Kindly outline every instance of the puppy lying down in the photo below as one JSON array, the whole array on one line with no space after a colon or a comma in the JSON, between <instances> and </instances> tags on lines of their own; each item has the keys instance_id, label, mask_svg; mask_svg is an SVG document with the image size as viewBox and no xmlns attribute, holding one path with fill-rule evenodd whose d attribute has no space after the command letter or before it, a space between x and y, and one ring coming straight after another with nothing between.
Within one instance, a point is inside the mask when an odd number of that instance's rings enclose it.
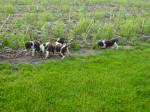
<instances>
[{"instance_id":1,"label":"puppy lying down","mask_svg":"<svg viewBox=\"0 0 150 112\"><path fill-rule=\"evenodd\" d=\"M99 40L97 44L99 46L97 47L108 48L114 46L117 50L118 48L118 43L117 45L118 41L118 38L114 38L110 40Z\"/></svg>"}]
</instances>

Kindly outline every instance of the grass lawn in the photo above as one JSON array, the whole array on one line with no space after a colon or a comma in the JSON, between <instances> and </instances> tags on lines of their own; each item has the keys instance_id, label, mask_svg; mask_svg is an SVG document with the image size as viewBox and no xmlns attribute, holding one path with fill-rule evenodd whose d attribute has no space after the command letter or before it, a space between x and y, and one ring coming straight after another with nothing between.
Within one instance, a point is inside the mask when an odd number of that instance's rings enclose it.
<instances>
[{"instance_id":1,"label":"grass lawn","mask_svg":"<svg viewBox=\"0 0 150 112\"><path fill-rule=\"evenodd\" d=\"M123 49L113 50L107 49L102 53L94 55L90 55L86 57L82 56L72 56L66 59L58 61L48 61L38 65L25 65L23 64L15 65L0 63L0 112L150 112L150 45L144 45L128 50Z\"/></svg>"}]
</instances>

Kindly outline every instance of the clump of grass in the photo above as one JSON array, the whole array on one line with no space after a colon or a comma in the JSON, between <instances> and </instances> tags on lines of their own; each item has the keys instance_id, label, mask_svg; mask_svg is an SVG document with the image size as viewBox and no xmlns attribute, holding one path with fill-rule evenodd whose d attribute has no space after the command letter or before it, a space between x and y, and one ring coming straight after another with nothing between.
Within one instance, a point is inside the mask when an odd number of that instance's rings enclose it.
<instances>
[{"instance_id":1,"label":"clump of grass","mask_svg":"<svg viewBox=\"0 0 150 112\"><path fill-rule=\"evenodd\" d=\"M110 23L105 23L103 27L101 24L100 29L100 31L97 35L96 33L96 38L99 39L109 38L109 39L114 37L114 25Z\"/></svg>"},{"instance_id":2,"label":"clump of grass","mask_svg":"<svg viewBox=\"0 0 150 112\"><path fill-rule=\"evenodd\" d=\"M2 12L5 14L12 14L16 12L16 10L14 6L10 4L5 5L2 9Z\"/></svg>"},{"instance_id":3,"label":"clump of grass","mask_svg":"<svg viewBox=\"0 0 150 112\"><path fill-rule=\"evenodd\" d=\"M70 47L75 50L76 50L80 49L80 47L82 43L82 42L78 40L74 40L71 45Z\"/></svg>"},{"instance_id":4,"label":"clump of grass","mask_svg":"<svg viewBox=\"0 0 150 112\"><path fill-rule=\"evenodd\" d=\"M128 42L129 45L134 46L138 44L137 38L133 37L135 38L131 38Z\"/></svg>"},{"instance_id":5,"label":"clump of grass","mask_svg":"<svg viewBox=\"0 0 150 112\"><path fill-rule=\"evenodd\" d=\"M150 44L150 39L147 39L146 42Z\"/></svg>"},{"instance_id":6,"label":"clump of grass","mask_svg":"<svg viewBox=\"0 0 150 112\"><path fill-rule=\"evenodd\" d=\"M32 13L26 13L24 16L24 23L27 24L31 24L35 23L36 19L37 19L36 14Z\"/></svg>"},{"instance_id":7,"label":"clump of grass","mask_svg":"<svg viewBox=\"0 0 150 112\"><path fill-rule=\"evenodd\" d=\"M11 35L11 37L3 37L1 43L2 48L6 47L6 46L11 48L15 47L16 44L15 41L14 35Z\"/></svg>"},{"instance_id":8,"label":"clump of grass","mask_svg":"<svg viewBox=\"0 0 150 112\"><path fill-rule=\"evenodd\" d=\"M41 38L42 42L46 42L47 37L46 33L47 35L47 31L46 27L43 27L41 30Z\"/></svg>"},{"instance_id":9,"label":"clump of grass","mask_svg":"<svg viewBox=\"0 0 150 112\"><path fill-rule=\"evenodd\" d=\"M36 29L38 30L42 29L41 28L44 24L45 23L41 20L37 21L36 25Z\"/></svg>"},{"instance_id":10,"label":"clump of grass","mask_svg":"<svg viewBox=\"0 0 150 112\"><path fill-rule=\"evenodd\" d=\"M79 23L78 24L75 29L76 33L76 34L80 34L85 33L90 23L90 19L80 19Z\"/></svg>"},{"instance_id":11,"label":"clump of grass","mask_svg":"<svg viewBox=\"0 0 150 112\"><path fill-rule=\"evenodd\" d=\"M144 26L144 33L148 35L149 33L150 35L150 20L146 20L146 22Z\"/></svg>"},{"instance_id":12,"label":"clump of grass","mask_svg":"<svg viewBox=\"0 0 150 112\"><path fill-rule=\"evenodd\" d=\"M0 17L0 24L4 23L3 22L1 16Z\"/></svg>"},{"instance_id":13,"label":"clump of grass","mask_svg":"<svg viewBox=\"0 0 150 112\"><path fill-rule=\"evenodd\" d=\"M16 38L17 36L17 43L20 48L24 48L24 45L25 37L24 33L20 31L21 32L17 32Z\"/></svg>"},{"instance_id":14,"label":"clump of grass","mask_svg":"<svg viewBox=\"0 0 150 112\"><path fill-rule=\"evenodd\" d=\"M12 22L13 26L14 24L16 28L18 28L22 26L23 22L22 18L17 18L13 20Z\"/></svg>"},{"instance_id":15,"label":"clump of grass","mask_svg":"<svg viewBox=\"0 0 150 112\"><path fill-rule=\"evenodd\" d=\"M118 28L120 28L119 32L121 36L129 38L132 37L136 36L136 34L140 33L140 25L139 24L134 22L134 20L127 20L124 24L120 25L120 27Z\"/></svg>"},{"instance_id":16,"label":"clump of grass","mask_svg":"<svg viewBox=\"0 0 150 112\"><path fill-rule=\"evenodd\" d=\"M53 26L52 31L52 36L55 38L64 37L65 35L65 33L64 33L66 25L62 22L58 22L58 24L57 22L55 26Z\"/></svg>"},{"instance_id":17,"label":"clump of grass","mask_svg":"<svg viewBox=\"0 0 150 112\"><path fill-rule=\"evenodd\" d=\"M39 14L39 20L48 21L53 21L57 18L53 18L55 17L49 12L51 11L46 11Z\"/></svg>"}]
</instances>

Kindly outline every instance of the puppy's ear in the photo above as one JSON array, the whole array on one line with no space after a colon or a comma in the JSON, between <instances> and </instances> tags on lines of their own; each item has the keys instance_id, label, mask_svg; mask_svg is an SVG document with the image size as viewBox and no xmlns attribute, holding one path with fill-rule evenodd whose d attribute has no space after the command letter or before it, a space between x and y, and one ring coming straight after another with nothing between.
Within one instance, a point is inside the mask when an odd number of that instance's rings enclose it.
<instances>
[{"instance_id":1,"label":"puppy's ear","mask_svg":"<svg viewBox=\"0 0 150 112\"><path fill-rule=\"evenodd\" d=\"M42 42L40 39L39 41L40 45Z\"/></svg>"},{"instance_id":2,"label":"puppy's ear","mask_svg":"<svg viewBox=\"0 0 150 112\"><path fill-rule=\"evenodd\" d=\"M30 44L28 45L33 46L33 43L31 42L28 43Z\"/></svg>"}]
</instances>

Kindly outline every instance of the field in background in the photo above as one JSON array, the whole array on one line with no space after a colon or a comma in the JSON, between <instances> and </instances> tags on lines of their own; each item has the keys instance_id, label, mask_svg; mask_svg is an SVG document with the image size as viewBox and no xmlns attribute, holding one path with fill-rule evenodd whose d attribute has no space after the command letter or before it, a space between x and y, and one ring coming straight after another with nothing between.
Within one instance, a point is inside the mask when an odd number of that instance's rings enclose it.
<instances>
[{"instance_id":1,"label":"field in background","mask_svg":"<svg viewBox=\"0 0 150 112\"><path fill-rule=\"evenodd\" d=\"M150 46L144 45L143 46L128 50L121 49L117 50L111 50L109 49L102 53L95 55L90 55L86 57L82 56L73 56L64 60L58 61L48 61L38 65L29 65L21 64L17 65L5 64L0 63L0 111L3 112L149 112L150 110L150 62L149 58L150 54Z\"/></svg>"},{"instance_id":2,"label":"field in background","mask_svg":"<svg viewBox=\"0 0 150 112\"><path fill-rule=\"evenodd\" d=\"M89 43L94 49L95 43L97 39L104 39L112 38L118 36L118 35L122 37L120 44L128 44L135 45L138 40L150 43L149 37L150 33L150 0L0 0L0 48L8 47L13 48L24 47L23 41L38 39L44 42L53 38L64 37L73 38L75 41L71 47L76 49L83 44L88 47Z\"/></svg>"}]
</instances>

